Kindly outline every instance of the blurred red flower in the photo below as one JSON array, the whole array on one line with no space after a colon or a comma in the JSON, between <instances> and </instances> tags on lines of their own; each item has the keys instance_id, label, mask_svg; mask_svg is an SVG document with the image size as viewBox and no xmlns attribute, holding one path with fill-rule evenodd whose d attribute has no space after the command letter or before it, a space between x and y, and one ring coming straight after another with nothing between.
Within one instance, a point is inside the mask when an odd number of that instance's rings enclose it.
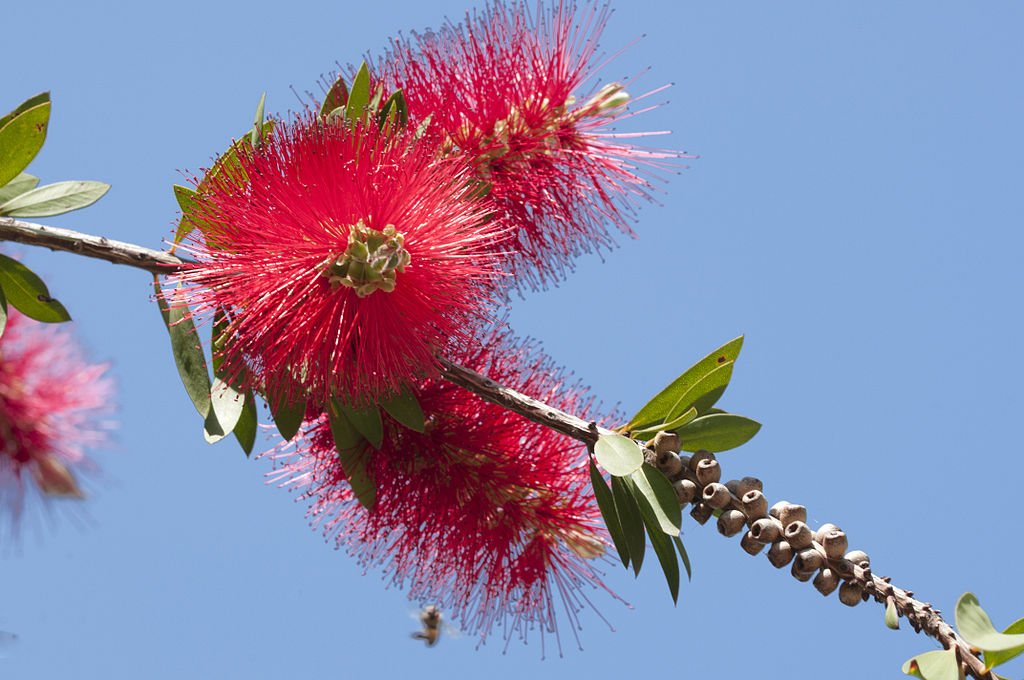
<instances>
[{"instance_id":1,"label":"blurred red flower","mask_svg":"<svg viewBox=\"0 0 1024 680\"><path fill-rule=\"evenodd\" d=\"M193 233L191 247L200 262L177 277L186 284L185 298L198 314L227 311L229 340L219 352L226 374L235 382L290 399L309 396L321 406L332 393L353 402L370 401L411 379L436 372L436 352L451 342L466 338L472 332L473 320L485 315L497 267L492 243L503 238L502 221L489 218L480 202L472 200L468 166L456 159L438 159L435 150L415 143L411 132L355 123L326 123L309 113L293 122L279 125L261 147L240 153L238 164L203 182L190 217L203 226Z\"/></svg>"},{"instance_id":2,"label":"blurred red flower","mask_svg":"<svg viewBox=\"0 0 1024 680\"><path fill-rule=\"evenodd\" d=\"M644 176L678 153L641 149L623 140L656 133L616 134L613 125L640 112L627 109L630 97L620 82L580 91L599 69L598 41L609 14L608 8L590 5L578 12L574 3L563 0L546 9L539 3L532 13L525 1L513 0L507 4L497 1L458 24L447 23L439 30L397 39L375 67L387 89L402 88L413 121L430 120L429 129L447 153L472 159L482 193L487 193L497 211L510 219L515 231L515 254L508 266L518 279L536 287L562 277L576 255L610 247L609 221L627 234L636 199L646 197L650 184Z\"/></svg>"},{"instance_id":3,"label":"blurred red flower","mask_svg":"<svg viewBox=\"0 0 1024 680\"><path fill-rule=\"evenodd\" d=\"M113 389L112 382L105 375L108 365L87 364L67 331L51 325L34 322L10 308L7 324L0 342L0 504L10 515L8 525L12 534L17 535L29 495L40 495L43 499L84 497L77 475L96 469L84 452L105 443L104 425L96 417L108 408Z\"/></svg>"},{"instance_id":4,"label":"blurred red flower","mask_svg":"<svg viewBox=\"0 0 1024 680\"><path fill-rule=\"evenodd\" d=\"M409 598L435 604L467 631L475 631L483 640L498 626L508 642L514 635L524 639L534 630L558 636L557 613L560 608L568 615L575 636L580 609L589 604L588 589L606 589L592 560L604 554L606 542L601 516L591 493L585 453L577 442L489 402L446 381L424 381L416 393L427 418L426 433L416 433L385 417L385 438L380 450L372 451L368 470L376 485L376 504L368 512L354 498L333 443L326 416L311 423L296 444L271 451L276 467L271 479L300 492L300 499L310 501L311 524L369 565L380 565L397 585L409 585ZM578 388L566 384L545 359L524 345L496 339L461 361L506 385L571 411L584 414L591 405Z\"/></svg>"}]
</instances>

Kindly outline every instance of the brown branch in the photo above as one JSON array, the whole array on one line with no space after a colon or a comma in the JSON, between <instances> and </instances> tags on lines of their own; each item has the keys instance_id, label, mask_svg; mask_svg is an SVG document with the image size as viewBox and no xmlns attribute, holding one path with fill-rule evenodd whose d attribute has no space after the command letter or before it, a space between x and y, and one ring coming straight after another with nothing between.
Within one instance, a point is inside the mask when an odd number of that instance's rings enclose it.
<instances>
[{"instance_id":1,"label":"brown branch","mask_svg":"<svg viewBox=\"0 0 1024 680\"><path fill-rule=\"evenodd\" d=\"M793 514L777 503L769 512L760 481L749 477L720 484L720 468L712 453L699 453L689 458L646 449L647 456L673 480L682 505L695 502L690 514L703 525L717 509L723 511L718 520L719 532L732 536L748 526L740 545L749 554L757 554L770 543L769 560L778 568L793 561L793 575L804 582L814 577L814 586L826 596L838 588L841 601L851 606L862 600L874 599L885 606L890 601L915 630L924 632L948 649L956 649L964 672L979 680L992 680L982 661L930 604L915 599L910 591L892 586L889 578L873 575L865 554L862 559L851 553L839 555L826 537L825 526L809 539L805 510L800 506L787 505L798 510ZM0 239L69 252L166 275L178 271L189 261L168 253L75 231L0 217ZM612 432L504 386L471 370L441 357L444 378L485 399L592 447L599 437ZM841 535L845 553L845 533ZM806 542L800 550L793 546Z\"/></svg>"}]
</instances>

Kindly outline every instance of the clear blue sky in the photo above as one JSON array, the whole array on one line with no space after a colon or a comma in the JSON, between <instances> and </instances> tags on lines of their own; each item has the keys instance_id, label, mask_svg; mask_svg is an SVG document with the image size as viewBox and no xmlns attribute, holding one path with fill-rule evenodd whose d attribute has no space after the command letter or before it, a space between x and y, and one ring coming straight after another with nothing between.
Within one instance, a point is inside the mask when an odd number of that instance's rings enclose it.
<instances>
[{"instance_id":1,"label":"clear blue sky","mask_svg":"<svg viewBox=\"0 0 1024 680\"><path fill-rule=\"evenodd\" d=\"M948 612L964 590L975 591L999 625L1024 615L1018 482L1024 472L1019 436L1024 360L1019 350L1024 244L1021 234L1024 6L1016 2L675 2L619 2L602 43L610 53L644 36L602 74L611 80L649 69L635 91L673 81L668 104L638 120L637 128L674 130L669 145L700 154L639 217L639 237L603 258L587 257L559 288L515 301L512 322L520 333L533 335L605 400L631 412L689 363L741 332L748 340L723 406L765 423L754 442L721 458L727 476L761 476L769 499L804 503L813 522L835 522L872 556L874 568ZM936 646L909 630L888 631L875 604L850 610L718 536L713 527L683 522L695 576L673 608L660 573L652 568L638 580L609 564L609 582L634 608L601 602L615 634L593 616L584 617L584 650L541 662L539 645L476 648L468 635L429 650L407 638L414 625L405 595L322 542L288 492L264 485L267 461L247 461L231 441L209 448L177 377L145 274L63 254L18 248L70 310L92 357L112 361L120 395L116 445L97 455L106 475L88 504L90 523L80 530L65 520L0 559L0 628L21 636L0 665L3 678L551 677L670 673L678 677L782 677L895 678L902 660ZM0 109L8 110L38 90L53 90L54 110L48 144L30 169L45 180L100 179L114 187L97 206L52 222L154 247L170 236L177 212L169 186L203 164L246 126L261 91L275 113L299 106L293 92L315 89L318 76L381 47L398 30L422 29L463 13L468 0L427 3L8 3L3 14L5 66L0 82Z\"/></svg>"}]
</instances>

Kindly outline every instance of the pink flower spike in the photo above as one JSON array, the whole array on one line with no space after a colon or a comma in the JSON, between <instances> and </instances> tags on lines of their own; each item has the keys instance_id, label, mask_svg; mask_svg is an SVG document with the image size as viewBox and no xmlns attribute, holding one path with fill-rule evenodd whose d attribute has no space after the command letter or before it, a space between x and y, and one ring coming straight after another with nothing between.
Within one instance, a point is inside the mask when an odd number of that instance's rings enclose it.
<instances>
[{"instance_id":1,"label":"pink flower spike","mask_svg":"<svg viewBox=\"0 0 1024 680\"><path fill-rule=\"evenodd\" d=\"M580 10L569 0L530 11L525 0L494 1L483 12L468 14L462 24L446 24L439 30L396 40L376 66L388 90L402 88L414 124L429 119L429 129L445 153L469 157L496 210L509 220L514 230L515 254L507 265L519 282L542 287L563 277L577 254L604 250L613 244L609 223L628 235L637 199L648 198L651 185L647 177L670 165L666 159L682 157L681 153L639 148L624 140L662 132L623 134L615 133L614 125L636 114L629 109L631 97L622 82L586 85L603 65L597 43L610 13L607 7L587 4Z\"/></svg>"},{"instance_id":2,"label":"pink flower spike","mask_svg":"<svg viewBox=\"0 0 1024 680\"><path fill-rule=\"evenodd\" d=\"M302 438L269 453L277 466L270 479L301 493L298 498L309 501L311 524L368 565L382 566L392 583L409 587L409 598L436 605L465 631L478 634L482 642L497 628L508 644L514 636L524 640L539 631L542 644L549 633L554 635L561 654L558 619L567 617L575 637L581 610L591 605L588 593L594 589L608 592L593 561L603 555L608 541L591 491L585 451L576 442L439 379L421 383L416 394L427 418L426 433L413 432L386 417L384 443L379 450L368 449L368 469L376 487L376 504L368 512L354 497L337 454L326 418L311 423ZM575 412L585 412L590 404L579 389L566 384L545 359L528 347L497 336L484 348L465 354L458 360L509 386Z\"/></svg>"},{"instance_id":3,"label":"pink flower spike","mask_svg":"<svg viewBox=\"0 0 1024 680\"><path fill-rule=\"evenodd\" d=\"M469 168L459 159L438 159L432 148L415 143L411 132L360 124L326 123L309 113L290 123L281 123L259 149L241 154L237 171L220 173L201 188L193 218L204 223L205 236L193 231L191 247L200 263L177 277L186 285L185 298L198 314L227 311L229 342L219 352L227 374L243 385L291 399L310 397L320 406L333 394L354 402L369 402L411 380L437 372L436 353L450 343L466 340L478 319L485 319L498 266L494 243L506 237L500 220L488 219L484 206L471 198Z\"/></svg>"},{"instance_id":4,"label":"pink flower spike","mask_svg":"<svg viewBox=\"0 0 1024 680\"><path fill-rule=\"evenodd\" d=\"M105 375L107 365L87 365L67 331L51 325L34 322L10 308L7 324L0 342L0 506L9 513L8 526L11 534L17 537L30 495L39 495L46 504L57 498L85 498L77 476L96 469L84 452L107 442L103 424L96 421L96 416L109 408L113 384Z\"/></svg>"}]
</instances>

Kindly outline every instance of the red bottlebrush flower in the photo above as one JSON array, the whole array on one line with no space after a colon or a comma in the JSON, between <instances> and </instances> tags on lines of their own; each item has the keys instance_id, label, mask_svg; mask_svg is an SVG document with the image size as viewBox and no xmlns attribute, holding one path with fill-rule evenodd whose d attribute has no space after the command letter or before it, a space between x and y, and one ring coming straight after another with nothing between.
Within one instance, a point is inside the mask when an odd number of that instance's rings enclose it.
<instances>
[{"instance_id":1,"label":"red bottlebrush flower","mask_svg":"<svg viewBox=\"0 0 1024 680\"><path fill-rule=\"evenodd\" d=\"M11 533L16 535L25 509L27 496L37 493L44 498L84 498L76 475L94 468L84 452L99 445L106 440L102 425L95 420L96 415L107 407L112 391L111 381L103 376L108 366L87 364L66 331L50 325L35 323L11 309L6 328L0 342L0 505L7 508Z\"/></svg>"},{"instance_id":2,"label":"red bottlebrush flower","mask_svg":"<svg viewBox=\"0 0 1024 680\"><path fill-rule=\"evenodd\" d=\"M525 1L514 0L508 5L496 0L483 12L468 15L462 25L447 24L438 31L396 40L377 67L387 88L402 88L413 120L430 119L430 127L446 152L469 157L498 212L508 217L515 229L516 253L509 266L514 273L536 287L564 275L578 253L602 250L613 242L605 224L612 223L625 233L633 234L627 223L637 198L646 197L650 184L642 175L642 168L655 169L667 158L681 154L636 148L623 139L657 133L615 134L611 126L635 113L626 110L630 98L620 82L581 92L581 87L596 74L598 39L608 17L608 9L591 6L577 16L573 2L559 0L549 11L539 4L532 15Z\"/></svg>"},{"instance_id":3,"label":"red bottlebrush flower","mask_svg":"<svg viewBox=\"0 0 1024 680\"><path fill-rule=\"evenodd\" d=\"M606 544L600 513L590 491L585 452L572 440L442 380L425 381L416 392L427 419L426 433L414 432L385 417L385 437L381 449L371 452L368 470L376 485L376 503L369 512L355 500L334 446L326 417L311 423L297 444L270 452L278 468L270 477L302 493L300 499L310 500L311 523L366 564L382 566L396 585L410 584L409 598L435 604L467 631L476 631L483 641L495 627L501 628L507 643L514 635L524 639L533 629L555 634L558 645L557 610L565 610L576 636L578 612L588 603L587 586L607 590L591 560L602 555ZM462 361L493 378L563 408L584 411L591 405L577 388L568 385L528 348L499 339Z\"/></svg>"},{"instance_id":4,"label":"red bottlebrush flower","mask_svg":"<svg viewBox=\"0 0 1024 680\"><path fill-rule=\"evenodd\" d=\"M320 405L332 394L345 394L348 400L365 401L391 391L410 379L436 371L436 350L471 333L472 320L485 314L497 267L491 243L504 237L500 220L489 219L480 203L472 199L468 168L461 162L437 158L433 149L414 143L413 133L363 124L327 123L309 114L291 123L279 125L259 149L240 153L238 166L205 181L190 216L203 225L203 237L194 232L191 248L201 262L178 276L187 285L186 298L201 313L224 309L230 320L227 345L219 351L226 374L256 389L282 392L290 400L307 393ZM279 386L273 375L289 375Z\"/></svg>"}]
</instances>

